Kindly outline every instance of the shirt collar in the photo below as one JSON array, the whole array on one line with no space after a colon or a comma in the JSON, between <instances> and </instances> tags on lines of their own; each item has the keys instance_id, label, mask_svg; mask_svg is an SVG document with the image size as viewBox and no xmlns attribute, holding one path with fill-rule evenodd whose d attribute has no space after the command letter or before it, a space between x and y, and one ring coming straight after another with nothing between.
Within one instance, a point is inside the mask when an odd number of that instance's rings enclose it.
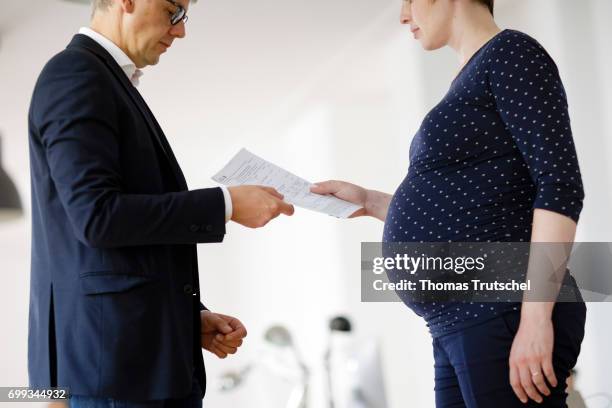
<instances>
[{"instance_id":1,"label":"shirt collar","mask_svg":"<svg viewBox=\"0 0 612 408\"><path fill-rule=\"evenodd\" d=\"M108 52L122 69L135 88L139 85L139 78L144 74L141 70L137 68L135 64L123 50L110 40L101 34L88 27L83 27L79 29L79 33L87 36L94 40Z\"/></svg>"}]
</instances>

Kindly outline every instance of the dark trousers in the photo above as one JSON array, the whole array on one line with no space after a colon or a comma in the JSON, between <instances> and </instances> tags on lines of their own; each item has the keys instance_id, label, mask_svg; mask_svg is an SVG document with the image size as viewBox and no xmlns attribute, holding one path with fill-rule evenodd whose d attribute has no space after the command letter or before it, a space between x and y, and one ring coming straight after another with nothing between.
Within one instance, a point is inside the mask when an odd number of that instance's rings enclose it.
<instances>
[{"instance_id":1,"label":"dark trousers","mask_svg":"<svg viewBox=\"0 0 612 408\"><path fill-rule=\"evenodd\" d=\"M194 379L191 394L183 398L150 401L138 402L99 397L79 396L71 396L69 407L72 408L202 408L202 393L198 382Z\"/></svg>"},{"instance_id":2,"label":"dark trousers","mask_svg":"<svg viewBox=\"0 0 612 408\"><path fill-rule=\"evenodd\" d=\"M552 395L543 397L543 404L538 404L530 399L528 404L522 404L511 389L509 375L509 357L512 343L519 326L521 312L513 311L464 330L433 339L435 367L435 395L437 408L510 408L541 407L556 408L567 407L566 380L577 360L584 335L586 308L585 303L557 303L553 311L554 341L553 364L558 384L555 388L549 387Z\"/></svg>"}]
</instances>

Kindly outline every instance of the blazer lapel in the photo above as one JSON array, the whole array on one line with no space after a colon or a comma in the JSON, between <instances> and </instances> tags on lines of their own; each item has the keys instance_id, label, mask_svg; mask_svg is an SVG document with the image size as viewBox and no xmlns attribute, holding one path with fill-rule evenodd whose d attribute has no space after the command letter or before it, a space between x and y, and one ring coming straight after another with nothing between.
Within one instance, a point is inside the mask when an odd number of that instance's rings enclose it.
<instances>
[{"instance_id":1,"label":"blazer lapel","mask_svg":"<svg viewBox=\"0 0 612 408\"><path fill-rule=\"evenodd\" d=\"M96 42L90 38L81 34L76 34L68 47L76 47L88 50L101 57L137 107L141 113L153 137L155 143L157 143L168 162L173 172L180 190L187 190L187 185L184 176L168 142L162 130L148 106L136 88L134 87L121 68L107 51Z\"/></svg>"},{"instance_id":2,"label":"blazer lapel","mask_svg":"<svg viewBox=\"0 0 612 408\"><path fill-rule=\"evenodd\" d=\"M181 169L175 156L163 131L155 118L155 117L137 89L128 81L128 92L135 94L136 98L140 103L139 107L142 108L141 111L150 125L155 131L154 133L158 142L165 154L174 173L180 188L187 191L187 184ZM124 73L123 77L127 79Z\"/></svg>"}]
</instances>

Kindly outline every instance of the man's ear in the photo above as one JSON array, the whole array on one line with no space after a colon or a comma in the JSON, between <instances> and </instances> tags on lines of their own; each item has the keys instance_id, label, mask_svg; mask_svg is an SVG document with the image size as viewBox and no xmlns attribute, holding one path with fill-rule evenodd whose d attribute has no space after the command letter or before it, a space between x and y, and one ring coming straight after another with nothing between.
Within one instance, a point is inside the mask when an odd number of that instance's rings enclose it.
<instances>
[{"instance_id":1,"label":"man's ear","mask_svg":"<svg viewBox=\"0 0 612 408\"><path fill-rule=\"evenodd\" d=\"M123 12L129 14L133 13L135 6L135 1L137 0L117 0Z\"/></svg>"}]
</instances>

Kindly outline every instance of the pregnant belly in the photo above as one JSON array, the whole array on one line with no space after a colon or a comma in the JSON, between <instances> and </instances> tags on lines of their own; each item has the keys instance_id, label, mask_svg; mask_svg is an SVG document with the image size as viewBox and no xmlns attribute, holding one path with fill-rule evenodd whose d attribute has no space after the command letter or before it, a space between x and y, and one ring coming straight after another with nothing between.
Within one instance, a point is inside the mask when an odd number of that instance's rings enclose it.
<instances>
[{"instance_id":1,"label":"pregnant belly","mask_svg":"<svg viewBox=\"0 0 612 408\"><path fill-rule=\"evenodd\" d=\"M441 242L446 241L485 242L524 241L530 239L532 214L532 210L529 203L515 201L510 203L502 197L486 196L476 194L457 197L442 194L437 196L425 194L420 191L406 191L400 188L393 196L385 222L383 237L383 242Z\"/></svg>"}]
</instances>

